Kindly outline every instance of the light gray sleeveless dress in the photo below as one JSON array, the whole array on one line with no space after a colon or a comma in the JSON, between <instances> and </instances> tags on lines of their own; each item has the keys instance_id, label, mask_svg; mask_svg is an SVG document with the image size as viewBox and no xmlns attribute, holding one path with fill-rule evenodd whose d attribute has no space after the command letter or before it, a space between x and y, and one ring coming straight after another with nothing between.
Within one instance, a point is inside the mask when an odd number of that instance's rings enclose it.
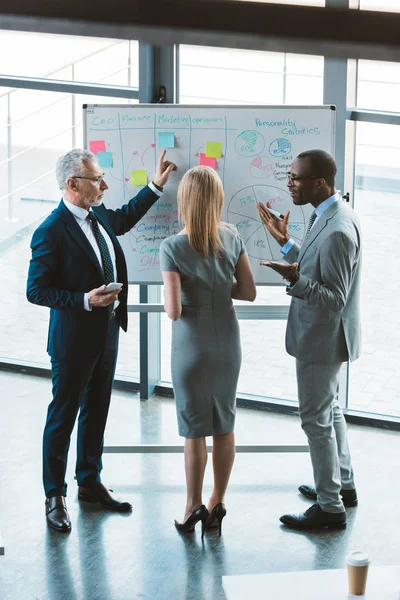
<instances>
[{"instance_id":1,"label":"light gray sleeveless dress","mask_svg":"<svg viewBox=\"0 0 400 600\"><path fill-rule=\"evenodd\" d=\"M236 391L241 362L241 351L239 326L231 298L231 289L238 259L245 249L242 239L232 227L223 225L219 230L223 247L220 258L212 253L205 259L190 247L187 235L175 235L164 240L160 247L160 270L179 272L181 279L182 316L172 323L172 342L171 359L172 381L176 403L179 434L187 439L233 432L236 409Z\"/></svg>"}]
</instances>

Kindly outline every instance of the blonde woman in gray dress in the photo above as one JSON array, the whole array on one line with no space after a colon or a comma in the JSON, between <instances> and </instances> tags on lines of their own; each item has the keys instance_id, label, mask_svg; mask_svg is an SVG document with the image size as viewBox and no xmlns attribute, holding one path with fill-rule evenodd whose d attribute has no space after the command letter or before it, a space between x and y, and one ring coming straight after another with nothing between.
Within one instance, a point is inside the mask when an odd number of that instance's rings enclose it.
<instances>
[{"instance_id":1,"label":"blonde woman in gray dress","mask_svg":"<svg viewBox=\"0 0 400 600\"><path fill-rule=\"evenodd\" d=\"M180 233L164 240L160 247L160 263L165 289L165 309L172 322L172 343L171 358L172 380L176 404L179 433L185 440L184 454L187 491L187 499L183 522L174 521L177 530L187 533L193 531L197 522L202 521L202 537L206 528L217 526L221 535L222 520L226 514L224 498L235 456L234 428L237 384L241 363L241 351L239 325L231 299L255 301L256 289L248 257L242 240L235 228L220 221L224 200L222 183L216 172L208 167L199 166L189 170L181 180L178 191L178 210L185 227ZM214 486L207 508L203 503L202 492L204 475L207 461L206 436L213 436L212 460L214 475Z\"/></svg>"}]
</instances>

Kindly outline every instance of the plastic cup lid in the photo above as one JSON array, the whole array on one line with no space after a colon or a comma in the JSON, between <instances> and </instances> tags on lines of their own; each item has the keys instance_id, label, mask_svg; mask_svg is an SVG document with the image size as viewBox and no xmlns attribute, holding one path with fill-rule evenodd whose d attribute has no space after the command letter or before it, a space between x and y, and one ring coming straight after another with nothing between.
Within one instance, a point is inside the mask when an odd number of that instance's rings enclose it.
<instances>
[{"instance_id":1,"label":"plastic cup lid","mask_svg":"<svg viewBox=\"0 0 400 600\"><path fill-rule=\"evenodd\" d=\"M365 566L369 564L370 560L368 556L365 552L356 550L354 551L353 551L348 554L346 559L348 564L355 566Z\"/></svg>"}]
</instances>

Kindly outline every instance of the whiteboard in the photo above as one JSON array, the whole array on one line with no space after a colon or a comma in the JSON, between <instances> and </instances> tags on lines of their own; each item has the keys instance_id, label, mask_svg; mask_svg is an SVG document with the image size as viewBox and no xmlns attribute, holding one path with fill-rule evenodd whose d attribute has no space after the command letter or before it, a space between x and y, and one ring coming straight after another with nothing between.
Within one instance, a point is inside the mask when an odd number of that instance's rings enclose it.
<instances>
[{"instance_id":1,"label":"whiteboard","mask_svg":"<svg viewBox=\"0 0 400 600\"><path fill-rule=\"evenodd\" d=\"M197 106L154 104L120 105L87 105L83 106L85 147L95 152L109 187L104 196L105 206L116 209L130 200L154 176L157 159L163 148L167 147L166 158L178 164L178 171L171 174L162 196L140 222L128 233L120 239L127 261L129 282L134 283L162 283L159 265L159 245L165 237L176 234L182 228L177 215L177 190L179 182L186 170L203 162L211 162L223 182L225 201L222 219L236 226L246 245L256 282L262 285L280 285L284 282L274 271L259 265L260 260L280 260L282 256L278 245L266 231L259 218L256 203L270 201L274 209L282 213L291 208L290 234L299 244L303 240L312 209L311 205L294 207L286 186L286 174L293 159L302 151L317 148L334 154L335 106Z\"/></svg>"}]
</instances>

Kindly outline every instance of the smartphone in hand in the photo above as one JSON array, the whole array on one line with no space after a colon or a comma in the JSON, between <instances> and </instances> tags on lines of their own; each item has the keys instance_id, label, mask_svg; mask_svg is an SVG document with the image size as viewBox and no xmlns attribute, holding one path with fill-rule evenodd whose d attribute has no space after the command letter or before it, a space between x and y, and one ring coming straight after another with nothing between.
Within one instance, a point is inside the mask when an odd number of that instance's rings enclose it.
<instances>
[{"instance_id":1,"label":"smartphone in hand","mask_svg":"<svg viewBox=\"0 0 400 600\"><path fill-rule=\"evenodd\" d=\"M116 290L120 290L123 286L123 284L121 283L115 282L111 282L113 283L109 283L106 287L101 293L108 293Z\"/></svg>"}]
</instances>

